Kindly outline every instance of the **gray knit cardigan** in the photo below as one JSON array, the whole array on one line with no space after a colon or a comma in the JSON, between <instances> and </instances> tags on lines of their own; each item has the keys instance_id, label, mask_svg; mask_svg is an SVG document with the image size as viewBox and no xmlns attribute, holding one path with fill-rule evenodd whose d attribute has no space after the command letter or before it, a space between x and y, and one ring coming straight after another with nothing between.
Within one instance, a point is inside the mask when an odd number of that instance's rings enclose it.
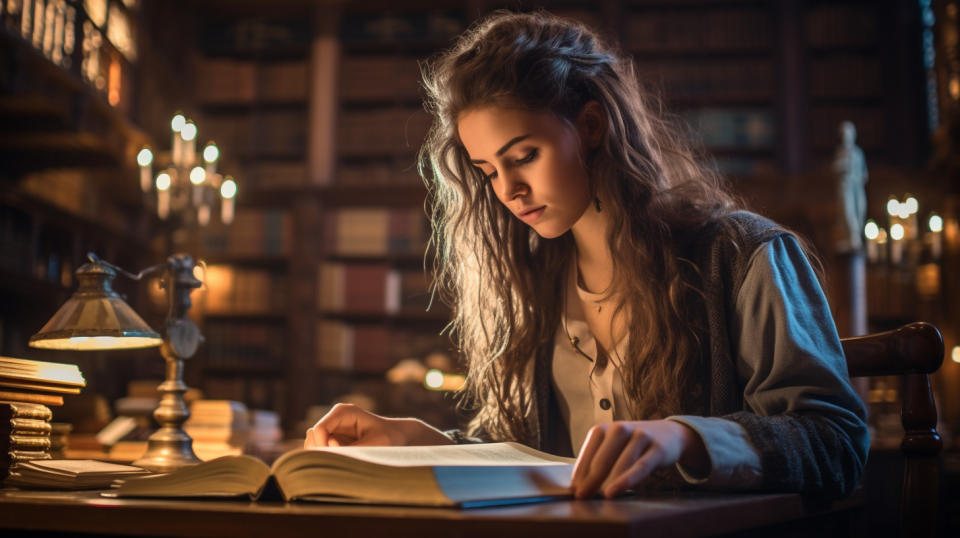
<instances>
[{"instance_id":1,"label":"gray knit cardigan","mask_svg":"<svg viewBox=\"0 0 960 538\"><path fill-rule=\"evenodd\" d=\"M788 413L772 416L759 416L745 407L742 387L739 382L728 320L732 318L736 298L747 271L751 254L764 243L780 235L789 233L768 219L745 211L738 211L727 216L723 224L714 223L699 231L686 249L684 257L694 261L699 270L704 294L706 338L702 338L705 360L702 370L705 384L702 401L691 403L691 409L706 415L729 419L743 426L760 455L764 490L798 492L824 501L850 494L859 482L866 457L864 448L825 417L814 413ZM533 387L535 394L534 438L529 444L547 452L571 456L569 434L559 412L550 379L552 346L542 346L535 360ZM476 442L454 430L450 435L455 442Z\"/></svg>"}]
</instances>

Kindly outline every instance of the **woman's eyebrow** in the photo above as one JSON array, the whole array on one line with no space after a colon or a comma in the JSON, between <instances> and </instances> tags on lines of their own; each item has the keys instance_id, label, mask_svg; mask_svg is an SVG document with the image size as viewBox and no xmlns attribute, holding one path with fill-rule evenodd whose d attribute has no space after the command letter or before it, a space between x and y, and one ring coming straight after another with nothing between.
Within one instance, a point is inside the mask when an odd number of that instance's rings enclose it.
<instances>
[{"instance_id":1,"label":"woman's eyebrow","mask_svg":"<svg viewBox=\"0 0 960 538\"><path fill-rule=\"evenodd\" d=\"M522 141L527 138L529 138L532 134L526 134L515 137L510 140L505 144L495 153L498 158L508 151L511 147L517 143ZM487 161L476 159L471 161L471 163L476 164L485 164Z\"/></svg>"}]
</instances>

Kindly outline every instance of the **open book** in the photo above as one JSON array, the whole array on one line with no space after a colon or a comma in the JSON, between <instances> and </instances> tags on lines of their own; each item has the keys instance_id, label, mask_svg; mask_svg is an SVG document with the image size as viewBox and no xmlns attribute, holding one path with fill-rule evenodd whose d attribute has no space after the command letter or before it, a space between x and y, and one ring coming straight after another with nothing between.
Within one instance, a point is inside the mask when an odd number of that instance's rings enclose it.
<instances>
[{"instance_id":1,"label":"open book","mask_svg":"<svg viewBox=\"0 0 960 538\"><path fill-rule=\"evenodd\" d=\"M129 479L107 495L121 497L205 497L248 496L252 499L271 496L266 490L272 476L282 500L292 500L405 505L470 507L540 501L568 495L574 460L543 453L515 443L406 447L333 447L291 451L283 455L269 469L261 460L248 456L226 456L164 475Z\"/></svg>"}]
</instances>

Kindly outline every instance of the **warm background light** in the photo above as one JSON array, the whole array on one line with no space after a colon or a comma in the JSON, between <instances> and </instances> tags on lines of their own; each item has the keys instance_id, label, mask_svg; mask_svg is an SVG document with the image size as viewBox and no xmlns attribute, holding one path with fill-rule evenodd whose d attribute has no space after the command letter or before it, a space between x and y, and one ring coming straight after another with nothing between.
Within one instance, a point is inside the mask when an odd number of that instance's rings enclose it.
<instances>
[{"instance_id":1,"label":"warm background light","mask_svg":"<svg viewBox=\"0 0 960 538\"><path fill-rule=\"evenodd\" d=\"M206 175L205 170L201 167L194 167L191 171L189 176L191 182L195 185L200 185L206 180Z\"/></svg>"},{"instance_id":2,"label":"warm background light","mask_svg":"<svg viewBox=\"0 0 960 538\"><path fill-rule=\"evenodd\" d=\"M171 184L171 179L168 173L162 173L157 176L156 181L156 186L158 190L162 191L166 191L170 188Z\"/></svg>"},{"instance_id":3,"label":"warm background light","mask_svg":"<svg viewBox=\"0 0 960 538\"><path fill-rule=\"evenodd\" d=\"M176 132L180 132L186 124L186 118L181 114L176 114L171 121L171 127L172 131Z\"/></svg>"},{"instance_id":4,"label":"warm background light","mask_svg":"<svg viewBox=\"0 0 960 538\"><path fill-rule=\"evenodd\" d=\"M197 135L197 129L196 125L192 122L186 122L183 126L180 132L182 137L186 141L192 141Z\"/></svg>"},{"instance_id":5,"label":"warm background light","mask_svg":"<svg viewBox=\"0 0 960 538\"><path fill-rule=\"evenodd\" d=\"M215 144L211 143L204 148L203 154L204 162L210 163L214 162L218 159L219 155L219 149Z\"/></svg>"},{"instance_id":6,"label":"warm background light","mask_svg":"<svg viewBox=\"0 0 960 538\"><path fill-rule=\"evenodd\" d=\"M868 220L865 226L864 231L866 238L870 240L874 240L878 238L879 234L879 228L875 221L871 220Z\"/></svg>"},{"instance_id":7,"label":"warm background light","mask_svg":"<svg viewBox=\"0 0 960 538\"><path fill-rule=\"evenodd\" d=\"M891 226L890 233L890 237L894 240L899 240L903 239L905 232L903 225L896 223Z\"/></svg>"},{"instance_id":8,"label":"warm background light","mask_svg":"<svg viewBox=\"0 0 960 538\"><path fill-rule=\"evenodd\" d=\"M150 149L145 147L146 148L141 149L137 156L137 162L139 166L145 167L151 165L153 158L153 154Z\"/></svg>"},{"instance_id":9,"label":"warm background light","mask_svg":"<svg viewBox=\"0 0 960 538\"><path fill-rule=\"evenodd\" d=\"M221 186L220 192L223 198L228 199L232 198L236 195L237 191L237 184L233 179L228 176Z\"/></svg>"},{"instance_id":10,"label":"warm background light","mask_svg":"<svg viewBox=\"0 0 960 538\"><path fill-rule=\"evenodd\" d=\"M886 208L889 215L894 216L898 215L900 212L900 205L899 201L895 198L890 198L892 199L888 200Z\"/></svg>"},{"instance_id":11,"label":"warm background light","mask_svg":"<svg viewBox=\"0 0 960 538\"><path fill-rule=\"evenodd\" d=\"M929 231L937 233L943 231L943 219L938 215L934 213L929 218L928 223Z\"/></svg>"}]
</instances>

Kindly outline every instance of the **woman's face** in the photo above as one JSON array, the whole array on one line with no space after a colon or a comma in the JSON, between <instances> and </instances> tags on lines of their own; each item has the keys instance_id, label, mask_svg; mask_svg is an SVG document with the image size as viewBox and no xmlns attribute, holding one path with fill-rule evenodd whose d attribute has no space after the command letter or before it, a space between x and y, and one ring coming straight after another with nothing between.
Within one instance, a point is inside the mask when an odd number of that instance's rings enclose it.
<instances>
[{"instance_id":1,"label":"woman's face","mask_svg":"<svg viewBox=\"0 0 960 538\"><path fill-rule=\"evenodd\" d=\"M472 163L482 171L499 199L513 214L533 228L543 238L558 237L567 231L581 218L592 200L589 178L583 162L581 137L576 128L550 113L492 105L465 110L458 118L459 135Z\"/></svg>"}]
</instances>

